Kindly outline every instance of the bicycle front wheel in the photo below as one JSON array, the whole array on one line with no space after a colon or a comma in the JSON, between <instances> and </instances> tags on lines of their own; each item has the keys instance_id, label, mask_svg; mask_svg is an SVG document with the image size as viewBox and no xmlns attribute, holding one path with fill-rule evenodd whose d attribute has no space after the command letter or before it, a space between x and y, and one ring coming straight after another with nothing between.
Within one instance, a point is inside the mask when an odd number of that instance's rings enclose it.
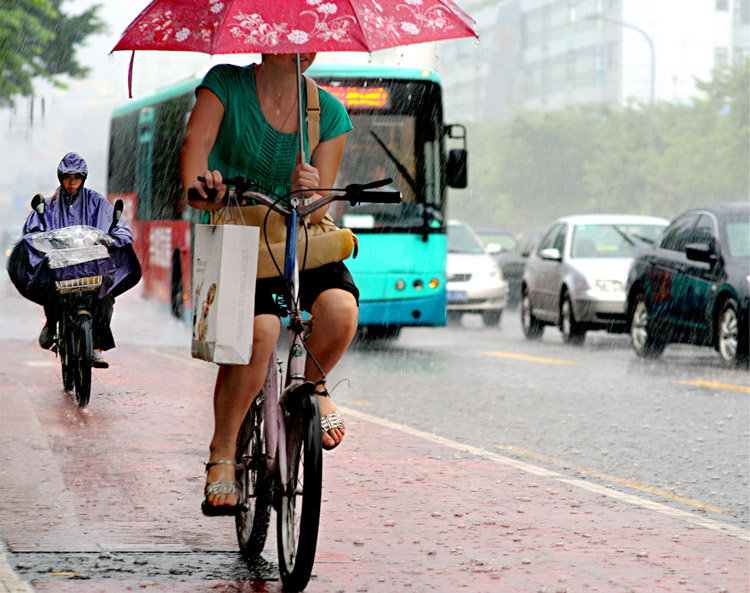
<instances>
[{"instance_id":1,"label":"bicycle front wheel","mask_svg":"<svg viewBox=\"0 0 750 593\"><path fill-rule=\"evenodd\" d=\"M64 389L69 392L74 389L74 371L72 362L73 358L72 354L74 350L71 342L72 340L68 327L64 320L61 320L58 325L57 346L57 352L60 359Z\"/></svg>"},{"instance_id":2,"label":"bicycle front wheel","mask_svg":"<svg viewBox=\"0 0 750 593\"><path fill-rule=\"evenodd\" d=\"M93 345L92 322L90 317L86 316L81 316L78 329L76 333L72 359L73 376L75 387L75 391L78 407L82 408L87 406L90 400L91 382L91 370L93 354Z\"/></svg>"},{"instance_id":3,"label":"bicycle front wheel","mask_svg":"<svg viewBox=\"0 0 750 593\"><path fill-rule=\"evenodd\" d=\"M271 505L271 480L267 473L265 437L264 432L263 401L266 396L262 391L254 400L241 427L238 435L236 459L238 470L237 478L240 484L240 504L242 509L235 517L236 530L240 551L246 559L256 558L263 551L270 521Z\"/></svg>"},{"instance_id":4,"label":"bicycle front wheel","mask_svg":"<svg viewBox=\"0 0 750 593\"><path fill-rule=\"evenodd\" d=\"M281 484L281 494L277 517L277 536L280 574L285 591L301 591L307 585L312 571L317 543L321 501L322 469L321 424L317 400L313 393L314 384L305 382L288 395L283 404L286 426L286 482Z\"/></svg>"}]
</instances>

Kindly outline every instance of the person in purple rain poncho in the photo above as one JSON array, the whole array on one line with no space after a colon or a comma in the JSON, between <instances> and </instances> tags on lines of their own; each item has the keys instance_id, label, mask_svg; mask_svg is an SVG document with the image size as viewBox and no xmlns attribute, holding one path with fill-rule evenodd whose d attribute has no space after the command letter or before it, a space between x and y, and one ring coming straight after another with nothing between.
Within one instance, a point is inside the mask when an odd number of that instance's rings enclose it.
<instances>
[{"instance_id":1,"label":"person in purple rain poncho","mask_svg":"<svg viewBox=\"0 0 750 593\"><path fill-rule=\"evenodd\" d=\"M14 284L23 296L43 306L46 320L39 337L40 346L49 350L54 344L58 317L56 292L42 265L44 255L37 252L32 246L31 236L37 233L77 225L87 225L108 232L113 219L114 208L100 193L83 186L89 173L85 161L78 153L70 152L64 156L57 169L57 174L60 185L51 198L45 198L44 227L37 212L33 211L26 220L23 230L23 238L14 249L8 264L8 271ZM115 297L136 285L141 276L141 268L134 250L132 234L124 219L120 219L109 235L114 239L114 244L107 249L115 269L113 282L102 290L97 308L93 311L94 367L107 369L108 363L102 352L116 347L110 327Z\"/></svg>"}]
</instances>

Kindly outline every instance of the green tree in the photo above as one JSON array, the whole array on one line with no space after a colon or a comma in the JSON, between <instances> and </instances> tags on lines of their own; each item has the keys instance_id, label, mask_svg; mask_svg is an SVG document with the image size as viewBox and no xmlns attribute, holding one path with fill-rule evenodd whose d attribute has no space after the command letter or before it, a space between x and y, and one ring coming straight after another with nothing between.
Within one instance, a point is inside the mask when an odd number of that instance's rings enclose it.
<instances>
[{"instance_id":1,"label":"green tree","mask_svg":"<svg viewBox=\"0 0 750 593\"><path fill-rule=\"evenodd\" d=\"M89 71L75 60L75 50L88 36L103 29L104 25L97 16L99 6L94 6L77 16L66 16L60 8L64 0L0 0L0 105L12 105L14 95L28 96L33 94L33 78L43 78L58 86L65 86L59 79L60 74L82 79Z\"/></svg>"},{"instance_id":2,"label":"green tree","mask_svg":"<svg viewBox=\"0 0 750 593\"><path fill-rule=\"evenodd\" d=\"M689 207L722 201L747 200L750 190L750 65L749 61L716 70L709 81L699 81L696 86L701 94L688 105L665 103L655 105L653 123L654 149L649 151L649 107L636 101L616 109L600 106L574 106L558 111L520 113L506 119L483 121L468 127L469 167L469 191L452 194L450 215L474 224L503 226L523 230L538 228L565 214L604 212L652 214L670 218Z\"/></svg>"}]
</instances>

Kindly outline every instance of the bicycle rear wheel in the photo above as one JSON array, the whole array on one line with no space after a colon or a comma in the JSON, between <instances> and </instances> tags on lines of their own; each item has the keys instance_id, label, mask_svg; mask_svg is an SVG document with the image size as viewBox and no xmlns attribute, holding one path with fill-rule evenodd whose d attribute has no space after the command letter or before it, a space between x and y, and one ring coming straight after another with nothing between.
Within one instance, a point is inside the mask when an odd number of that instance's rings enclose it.
<instances>
[{"instance_id":1,"label":"bicycle rear wheel","mask_svg":"<svg viewBox=\"0 0 750 593\"><path fill-rule=\"evenodd\" d=\"M307 585L312 571L317 543L321 500L322 476L322 457L320 416L313 383L303 383L285 398L283 403L286 428L286 482L281 484L280 500L277 515L277 536L280 574L284 589L288 591L301 591Z\"/></svg>"},{"instance_id":2,"label":"bicycle rear wheel","mask_svg":"<svg viewBox=\"0 0 750 593\"><path fill-rule=\"evenodd\" d=\"M87 406L90 400L91 382L91 371L93 352L92 320L89 316L81 315L78 328L75 334L75 342L71 359L72 364L76 398L78 407L82 408Z\"/></svg>"},{"instance_id":3,"label":"bicycle rear wheel","mask_svg":"<svg viewBox=\"0 0 750 593\"><path fill-rule=\"evenodd\" d=\"M266 395L262 392L254 400L238 433L236 460L239 468L237 478L240 484L240 498L239 503L244 508L235 517L236 530L240 551L246 559L257 557L264 549L270 520L271 506L271 491L272 481L267 473L265 436L264 431L263 402Z\"/></svg>"}]
</instances>

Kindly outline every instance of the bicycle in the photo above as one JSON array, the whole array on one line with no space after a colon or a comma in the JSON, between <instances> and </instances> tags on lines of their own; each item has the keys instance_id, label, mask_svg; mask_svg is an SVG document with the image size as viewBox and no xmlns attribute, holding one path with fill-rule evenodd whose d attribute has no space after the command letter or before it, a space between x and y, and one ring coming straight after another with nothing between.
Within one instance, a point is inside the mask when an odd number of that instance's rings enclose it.
<instances>
[{"instance_id":1,"label":"bicycle","mask_svg":"<svg viewBox=\"0 0 750 593\"><path fill-rule=\"evenodd\" d=\"M53 280L58 299L57 308L60 312L54 349L60 358L64 390L74 391L76 403L80 409L86 407L90 401L91 385L91 370L93 363L93 317L91 312L98 298L97 293L103 283L113 276L114 268L110 261L106 245L111 241L109 235L118 222L123 210L123 200L116 200L113 221L107 233L95 228L82 225L66 227L47 232L44 214L44 201L35 195L31 205L39 214L43 230L34 240L36 248L46 253L46 262ZM90 274L92 269L100 273Z\"/></svg>"},{"instance_id":2,"label":"bicycle","mask_svg":"<svg viewBox=\"0 0 750 593\"><path fill-rule=\"evenodd\" d=\"M399 203L401 199L399 191L366 191L392 183L391 178L366 184L352 184L341 190L332 189L328 195L315 202L289 194L289 207L281 203L282 198L273 199L262 193L250 191L244 178L224 179L227 186L227 203L252 200L284 215L288 224L283 275L289 287L288 314L289 351L285 375L277 346L270 359L268 372L262 391L254 400L238 433L235 470L240 487L239 511L234 518L240 552L247 560L256 557L264 550L270 521L271 508L275 509L277 517L277 547L280 575L285 591L300 591L305 588L311 576L317 544L322 488L322 430L314 383L305 380L304 373L307 351L305 340L312 330L312 319L304 320L298 303L299 285L298 220L335 200L347 201L352 205L362 202ZM196 190L191 190L190 199L201 199Z\"/></svg>"}]
</instances>

